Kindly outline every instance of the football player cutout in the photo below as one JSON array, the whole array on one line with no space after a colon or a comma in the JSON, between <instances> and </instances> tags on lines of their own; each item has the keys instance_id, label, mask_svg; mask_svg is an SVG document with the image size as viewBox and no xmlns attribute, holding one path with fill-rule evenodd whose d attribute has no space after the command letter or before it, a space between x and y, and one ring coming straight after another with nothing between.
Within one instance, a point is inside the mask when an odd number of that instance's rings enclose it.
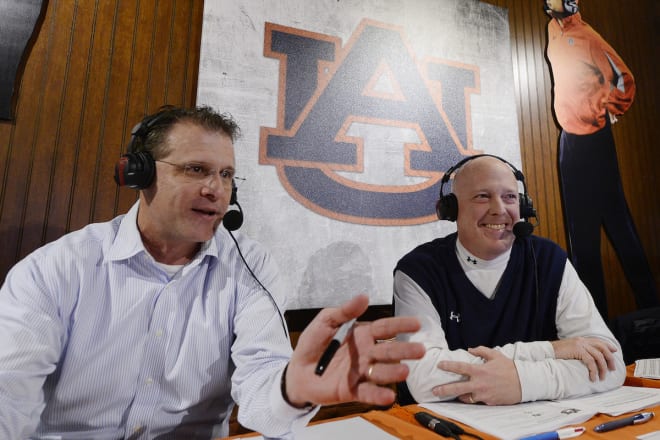
<instances>
[{"instance_id":1,"label":"football player cutout","mask_svg":"<svg viewBox=\"0 0 660 440\"><path fill-rule=\"evenodd\" d=\"M612 47L582 19L578 6L578 0L545 0L545 10L552 18L548 24L547 57L550 63L554 84L554 111L561 130L559 148L559 177L571 259L580 277L589 289L602 316L607 321L608 317L607 300L601 256L601 225L605 230L633 290L639 309L659 305L654 279L626 202L619 171L616 150L611 126L631 106L635 93L635 83L631 71Z\"/></svg>"}]
</instances>

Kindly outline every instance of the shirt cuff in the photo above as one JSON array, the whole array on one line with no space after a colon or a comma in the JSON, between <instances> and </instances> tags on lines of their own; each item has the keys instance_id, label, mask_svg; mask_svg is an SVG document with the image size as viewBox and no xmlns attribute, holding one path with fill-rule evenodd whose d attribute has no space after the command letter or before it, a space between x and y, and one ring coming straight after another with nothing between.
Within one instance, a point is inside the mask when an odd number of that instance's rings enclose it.
<instances>
[{"instance_id":1,"label":"shirt cuff","mask_svg":"<svg viewBox=\"0 0 660 440\"><path fill-rule=\"evenodd\" d=\"M547 387L551 386L550 381L539 379L539 361L527 361L515 360L514 363L516 367L521 387L521 402L528 402L547 399L550 393Z\"/></svg>"},{"instance_id":2,"label":"shirt cuff","mask_svg":"<svg viewBox=\"0 0 660 440\"><path fill-rule=\"evenodd\" d=\"M309 405L302 408L297 408L291 405L286 399L283 393L284 379L286 372L286 366L282 371L280 381L276 382L277 386L271 387L270 400L272 412L275 417L281 420L292 420L291 427L291 431L297 431L308 424L321 407L319 406Z\"/></svg>"}]
</instances>

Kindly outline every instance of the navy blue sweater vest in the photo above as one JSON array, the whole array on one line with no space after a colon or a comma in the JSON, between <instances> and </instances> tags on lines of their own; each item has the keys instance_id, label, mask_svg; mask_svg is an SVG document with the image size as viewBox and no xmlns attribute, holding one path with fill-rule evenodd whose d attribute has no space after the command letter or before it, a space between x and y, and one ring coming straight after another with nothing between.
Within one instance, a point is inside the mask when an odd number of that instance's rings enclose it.
<instances>
[{"instance_id":1,"label":"navy blue sweater vest","mask_svg":"<svg viewBox=\"0 0 660 440\"><path fill-rule=\"evenodd\" d=\"M489 300L470 282L460 265L455 251L457 235L455 233L421 245L403 257L398 263L395 270L400 270L411 278L426 292L439 314L450 350L465 349L481 345L492 347L520 341L553 340L557 338L555 319L558 294L567 258L566 253L557 245L549 240L534 236L514 241L509 261L493 297Z\"/></svg>"}]
</instances>

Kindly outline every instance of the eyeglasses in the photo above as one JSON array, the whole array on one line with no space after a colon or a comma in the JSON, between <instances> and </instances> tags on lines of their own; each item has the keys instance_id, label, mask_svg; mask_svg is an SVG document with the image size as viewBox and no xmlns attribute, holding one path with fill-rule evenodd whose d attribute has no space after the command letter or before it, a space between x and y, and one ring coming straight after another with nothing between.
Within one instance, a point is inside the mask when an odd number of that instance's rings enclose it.
<instances>
[{"instance_id":1,"label":"eyeglasses","mask_svg":"<svg viewBox=\"0 0 660 440\"><path fill-rule=\"evenodd\" d=\"M164 163L174 167L182 173L188 180L200 183L210 184L214 176L219 176L224 187L228 188L232 188L232 183L235 176L235 170L231 168L227 168L220 170L209 168L206 165L197 163L177 164L162 160L156 160L156 162Z\"/></svg>"}]
</instances>

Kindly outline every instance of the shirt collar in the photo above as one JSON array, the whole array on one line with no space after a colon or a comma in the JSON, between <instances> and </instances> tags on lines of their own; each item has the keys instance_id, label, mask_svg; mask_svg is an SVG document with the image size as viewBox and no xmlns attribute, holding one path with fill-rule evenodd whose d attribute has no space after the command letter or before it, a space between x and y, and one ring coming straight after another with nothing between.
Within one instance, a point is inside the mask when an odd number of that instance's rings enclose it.
<instances>
[{"instance_id":1,"label":"shirt collar","mask_svg":"<svg viewBox=\"0 0 660 440\"><path fill-rule=\"evenodd\" d=\"M508 262L511 251L511 247L502 254L491 260L484 260L475 256L463 246L457 237L456 244L456 253L461 263L465 263L468 267L483 269L492 268L502 264Z\"/></svg>"},{"instance_id":2,"label":"shirt collar","mask_svg":"<svg viewBox=\"0 0 660 440\"><path fill-rule=\"evenodd\" d=\"M137 225L137 217L139 206L139 201L136 201L126 214L121 219L117 233L107 255L107 260L112 261L118 261L128 259L143 252L148 253L142 241ZM191 263L201 261L207 255L217 258L219 257L219 251L216 241L219 235L217 231L211 239L203 243L200 249L191 262Z\"/></svg>"}]
</instances>

